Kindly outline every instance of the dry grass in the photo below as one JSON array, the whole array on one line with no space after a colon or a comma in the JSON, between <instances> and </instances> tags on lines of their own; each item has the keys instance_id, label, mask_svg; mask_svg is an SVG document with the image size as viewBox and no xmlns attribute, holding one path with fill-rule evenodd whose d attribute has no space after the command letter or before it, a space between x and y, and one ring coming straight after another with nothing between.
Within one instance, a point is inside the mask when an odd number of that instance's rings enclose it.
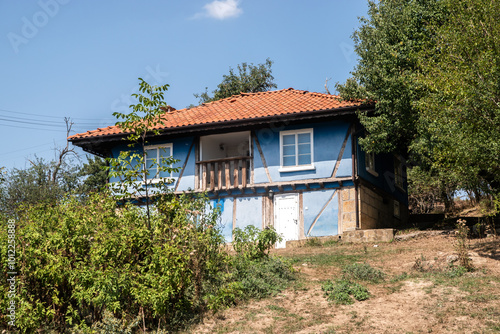
<instances>
[{"instance_id":1,"label":"dry grass","mask_svg":"<svg viewBox=\"0 0 500 334\"><path fill-rule=\"evenodd\" d=\"M192 328L189 333L482 333L500 333L500 239L472 240L470 254L476 271L469 273L449 269L449 262L454 256L453 237L446 234L398 242L381 244L353 245L340 244L329 247L308 247L275 251L275 254L291 259L298 271L299 280L276 297L245 303L205 319L204 323ZM344 267L355 262L365 262L387 274L385 281L376 284L372 283L365 284L372 295L370 299L350 305L338 305L328 302L321 291L321 285L328 279L334 279L340 276ZM421 270L415 270L416 258L422 262Z\"/></svg>"}]
</instances>

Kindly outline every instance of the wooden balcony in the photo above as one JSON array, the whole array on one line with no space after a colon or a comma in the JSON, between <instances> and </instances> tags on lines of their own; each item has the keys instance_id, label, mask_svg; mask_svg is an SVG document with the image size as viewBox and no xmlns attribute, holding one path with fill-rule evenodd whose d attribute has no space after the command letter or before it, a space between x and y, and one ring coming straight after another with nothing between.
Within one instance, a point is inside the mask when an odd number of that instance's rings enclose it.
<instances>
[{"instance_id":1,"label":"wooden balcony","mask_svg":"<svg viewBox=\"0 0 500 334\"><path fill-rule=\"evenodd\" d=\"M245 156L241 157L234 157L202 161L195 163L199 169L200 180L199 189L204 191L205 190L214 191L227 190L237 188L245 188L250 183L251 177L251 170L250 166L251 158L250 156Z\"/></svg>"}]
</instances>

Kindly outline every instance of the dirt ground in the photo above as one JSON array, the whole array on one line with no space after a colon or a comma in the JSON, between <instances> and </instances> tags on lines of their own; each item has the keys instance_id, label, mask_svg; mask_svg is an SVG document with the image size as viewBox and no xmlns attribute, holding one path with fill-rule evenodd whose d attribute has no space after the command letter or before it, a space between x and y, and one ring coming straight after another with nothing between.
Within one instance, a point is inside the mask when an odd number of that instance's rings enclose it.
<instances>
[{"instance_id":1,"label":"dirt ground","mask_svg":"<svg viewBox=\"0 0 500 334\"><path fill-rule=\"evenodd\" d=\"M412 239L390 243L349 245L341 244L328 247L305 247L293 249L276 250L274 254L292 259L299 278L286 290L276 296L261 300L247 302L206 318L203 323L191 329L189 333L500 333L500 238L477 239L471 241L469 254L476 269L472 272L456 276L450 274L450 265L455 259L454 238L452 234L435 235L429 234ZM327 301L320 287L327 279L339 278L343 264L319 260L336 254L346 257L355 256L358 262L365 262L387 274L385 282L374 284L364 283L372 295L369 299L349 305L338 305Z\"/></svg>"}]
</instances>

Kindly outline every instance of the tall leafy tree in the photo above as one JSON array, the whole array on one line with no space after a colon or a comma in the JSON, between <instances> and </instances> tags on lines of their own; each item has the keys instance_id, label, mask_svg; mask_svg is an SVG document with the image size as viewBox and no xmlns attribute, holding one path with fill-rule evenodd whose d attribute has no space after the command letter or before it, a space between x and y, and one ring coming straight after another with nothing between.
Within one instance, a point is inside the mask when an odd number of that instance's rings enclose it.
<instances>
[{"instance_id":1,"label":"tall leafy tree","mask_svg":"<svg viewBox=\"0 0 500 334\"><path fill-rule=\"evenodd\" d=\"M426 128L428 141L420 147L433 157L434 168L451 171L459 175L465 188L481 189L482 192L498 196L500 192L500 2L493 0L443 0L451 19L440 25L431 26L435 42L435 47L422 50L420 63L421 71L419 78L427 93L419 103L421 122Z\"/></svg>"},{"instance_id":2,"label":"tall leafy tree","mask_svg":"<svg viewBox=\"0 0 500 334\"><path fill-rule=\"evenodd\" d=\"M418 111L414 102L419 100L423 94L423 89L417 79L419 60L423 50L433 42L429 29L429 22L440 22L444 17L442 1L430 0L383 0L381 1L368 1L369 9L367 18L360 18L360 27L353 35L355 50L359 57L359 62L349 79L343 84L337 84L337 89L342 97L346 99L363 98L377 101L375 113L371 115L359 114L360 119L367 131L366 137L359 140L366 150L376 152L404 151L418 134Z\"/></svg>"},{"instance_id":3,"label":"tall leafy tree","mask_svg":"<svg viewBox=\"0 0 500 334\"><path fill-rule=\"evenodd\" d=\"M87 162L82 165L78 173L78 176L83 177L82 183L80 187L80 193L87 194L93 191L98 191L102 189L106 186L108 177L106 170L107 165L106 160L97 156L89 157L87 155Z\"/></svg>"},{"instance_id":4,"label":"tall leafy tree","mask_svg":"<svg viewBox=\"0 0 500 334\"><path fill-rule=\"evenodd\" d=\"M237 66L238 74L231 67L229 70L229 74L223 76L223 80L212 93L213 93L212 97L208 92L208 86L205 90L205 92L193 95L199 99L199 104L214 101L236 95L242 92L248 92L252 93L257 92L262 92L277 88L277 86L274 82L274 79L271 67L273 63L268 57L265 63L256 65L243 63Z\"/></svg>"}]
</instances>

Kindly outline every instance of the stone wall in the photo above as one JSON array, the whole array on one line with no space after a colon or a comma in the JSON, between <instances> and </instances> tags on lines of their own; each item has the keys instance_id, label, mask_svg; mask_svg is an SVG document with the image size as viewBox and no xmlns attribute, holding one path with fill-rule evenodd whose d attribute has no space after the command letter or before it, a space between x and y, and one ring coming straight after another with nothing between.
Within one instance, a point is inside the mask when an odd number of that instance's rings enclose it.
<instances>
[{"instance_id":1,"label":"stone wall","mask_svg":"<svg viewBox=\"0 0 500 334\"><path fill-rule=\"evenodd\" d=\"M367 242L389 242L394 239L395 229L371 229L369 230L365 230L345 231L342 236L341 240L344 242L360 243Z\"/></svg>"},{"instance_id":2,"label":"stone wall","mask_svg":"<svg viewBox=\"0 0 500 334\"><path fill-rule=\"evenodd\" d=\"M339 234L345 231L356 230L356 223L355 200L355 192L354 187L350 188L344 188L340 190L340 194L339 198L340 202L339 209L340 207L339 218Z\"/></svg>"},{"instance_id":3,"label":"stone wall","mask_svg":"<svg viewBox=\"0 0 500 334\"><path fill-rule=\"evenodd\" d=\"M383 195L362 184L359 187L360 227L362 230L398 226L405 222L408 216L408 212L407 207L403 204L398 202L393 198L387 195Z\"/></svg>"}]
</instances>

